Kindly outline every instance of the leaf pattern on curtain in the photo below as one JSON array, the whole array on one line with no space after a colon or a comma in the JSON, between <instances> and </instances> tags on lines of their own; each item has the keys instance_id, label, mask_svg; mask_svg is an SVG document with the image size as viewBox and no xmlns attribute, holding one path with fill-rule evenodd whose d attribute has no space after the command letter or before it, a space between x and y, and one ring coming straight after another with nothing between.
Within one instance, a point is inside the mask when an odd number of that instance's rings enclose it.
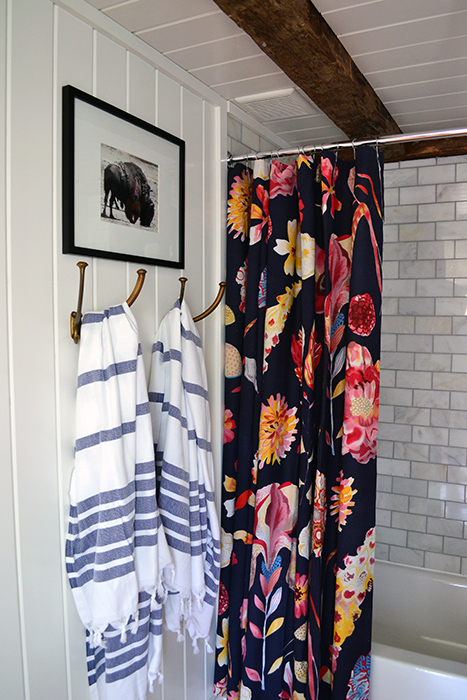
<instances>
[{"instance_id":1,"label":"leaf pattern on curtain","mask_svg":"<svg viewBox=\"0 0 467 700\"><path fill-rule=\"evenodd\" d=\"M376 471L376 445L379 403L382 231L382 163L373 148L357 148L355 162L340 161L334 153L324 152L318 165L305 155L292 163L257 161L253 172L241 163L230 169L228 189L224 455L222 509L222 558L214 694L234 700L267 700L366 699L369 690Z\"/></svg>"}]
</instances>

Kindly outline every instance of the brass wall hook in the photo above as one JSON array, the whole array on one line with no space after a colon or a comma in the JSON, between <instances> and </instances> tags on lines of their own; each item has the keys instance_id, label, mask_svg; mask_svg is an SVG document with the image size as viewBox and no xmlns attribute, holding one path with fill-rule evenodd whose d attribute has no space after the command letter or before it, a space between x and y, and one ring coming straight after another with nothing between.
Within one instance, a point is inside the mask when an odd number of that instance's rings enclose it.
<instances>
[{"instance_id":1,"label":"brass wall hook","mask_svg":"<svg viewBox=\"0 0 467 700\"><path fill-rule=\"evenodd\" d=\"M84 282L85 270L88 265L85 261L81 261L76 264L80 269L80 278L78 299L77 310L72 312L70 316L70 328L71 336L76 345L79 341L82 315L82 305L84 289Z\"/></svg>"},{"instance_id":2,"label":"brass wall hook","mask_svg":"<svg viewBox=\"0 0 467 700\"><path fill-rule=\"evenodd\" d=\"M80 339L80 333L82 318L82 305L84 289L84 280L85 270L88 265L85 261L81 261L76 264L80 269L80 280L77 310L70 313L70 331L73 341L77 344ZM130 306L135 302L139 295L144 284L145 276L147 271L144 269L139 269L137 272L137 281L133 290L127 300L127 304Z\"/></svg>"},{"instance_id":3,"label":"brass wall hook","mask_svg":"<svg viewBox=\"0 0 467 700\"><path fill-rule=\"evenodd\" d=\"M212 304L203 312L197 316L192 319L197 322L205 318L213 312L217 307L220 303L223 297L225 290L226 282L220 282L219 285L220 288L216 297ZM188 281L186 277L180 277L179 280L181 284L179 299L180 303L182 303L184 296L186 282Z\"/></svg>"}]
</instances>

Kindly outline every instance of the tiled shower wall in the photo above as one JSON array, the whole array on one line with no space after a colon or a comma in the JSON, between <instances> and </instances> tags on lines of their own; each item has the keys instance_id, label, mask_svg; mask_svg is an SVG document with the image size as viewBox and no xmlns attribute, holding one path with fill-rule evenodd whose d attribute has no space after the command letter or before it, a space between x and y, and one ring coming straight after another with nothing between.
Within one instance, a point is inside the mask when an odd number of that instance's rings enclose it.
<instances>
[{"instance_id":1,"label":"tiled shower wall","mask_svg":"<svg viewBox=\"0 0 467 700\"><path fill-rule=\"evenodd\" d=\"M467 400L467 157L422 160L385 165L385 226L381 377L381 401L378 458L377 533L377 555L380 559L467 575Z\"/></svg>"}]
</instances>

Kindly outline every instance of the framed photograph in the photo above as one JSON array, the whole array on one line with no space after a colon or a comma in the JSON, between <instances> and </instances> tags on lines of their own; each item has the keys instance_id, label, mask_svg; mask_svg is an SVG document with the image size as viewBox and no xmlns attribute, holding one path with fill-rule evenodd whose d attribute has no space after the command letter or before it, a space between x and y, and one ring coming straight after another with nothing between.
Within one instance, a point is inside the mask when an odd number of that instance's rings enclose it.
<instances>
[{"instance_id":1,"label":"framed photograph","mask_svg":"<svg viewBox=\"0 0 467 700\"><path fill-rule=\"evenodd\" d=\"M180 268L184 267L185 145L184 141L128 113L67 84L63 89L63 252Z\"/></svg>"}]
</instances>

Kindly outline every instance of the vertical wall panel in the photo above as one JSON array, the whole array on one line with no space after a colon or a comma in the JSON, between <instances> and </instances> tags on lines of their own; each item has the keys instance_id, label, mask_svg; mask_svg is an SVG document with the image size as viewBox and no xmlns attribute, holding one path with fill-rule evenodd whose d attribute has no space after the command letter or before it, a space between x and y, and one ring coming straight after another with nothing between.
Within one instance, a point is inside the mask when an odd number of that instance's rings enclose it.
<instances>
[{"instance_id":1,"label":"vertical wall panel","mask_svg":"<svg viewBox=\"0 0 467 700\"><path fill-rule=\"evenodd\" d=\"M95 39L95 63L94 67L95 79L95 96L125 111L127 100L127 54L125 49L101 34L96 32ZM95 259L93 265L95 292L94 304L96 309L101 309L120 303L127 298L127 272L126 265L118 261L103 259Z\"/></svg>"},{"instance_id":2,"label":"vertical wall panel","mask_svg":"<svg viewBox=\"0 0 467 700\"><path fill-rule=\"evenodd\" d=\"M11 57L11 153L10 188L11 226L9 248L11 276L11 330L13 399L16 479L18 491L20 586L23 604L23 623L26 669L26 698L33 700L66 696L61 574L62 555L59 532L54 377L52 281L52 199L51 194L53 101L52 97L53 5L45 0L32 3L28 0L16 0L10 4L12 14Z\"/></svg>"},{"instance_id":3,"label":"vertical wall panel","mask_svg":"<svg viewBox=\"0 0 467 700\"><path fill-rule=\"evenodd\" d=\"M55 196L54 207L56 211L54 238L55 250L55 329L57 400L58 454L59 468L62 570L64 594L65 644L69 697L78 700L86 699L89 693L86 675L85 648L85 633L74 604L63 561L67 525L70 481L74 463L75 409L78 354L79 349L70 338L69 319L71 311L76 310L78 294L79 272L76 264L80 257L62 254L62 208L61 203L62 151L61 147L62 85L70 84L89 93L93 91L93 28L63 9L55 7L55 97L57 110L55 132ZM83 309L91 309L93 302L93 286L92 259L85 259L90 264L86 271Z\"/></svg>"},{"instance_id":4,"label":"vertical wall panel","mask_svg":"<svg viewBox=\"0 0 467 700\"><path fill-rule=\"evenodd\" d=\"M61 163L62 85L71 84L186 139L187 148L187 294L193 313L200 313L216 294L221 273L219 237L223 232L219 217L220 131L219 111L225 120L226 104L213 93L211 102L197 94L195 81L189 75L184 88L169 75L158 71L158 54L143 45L137 53L132 49L133 36L124 41L119 27L114 38L107 22L102 30L100 15L81 0L61 0L59 7L50 0L0 0L0 43L7 38L7 7L11 12L11 100L6 107L3 83L0 98L0 155L6 150L4 119L11 125L11 158L0 175L0 211L4 212L7 240L0 239L0 421L6 432L2 447L1 545L2 589L1 609L0 668L6 663L8 671L1 674L0 687L10 700L89 700L86 673L84 629L78 617L66 577L64 554L68 513L68 494L73 465L78 348L69 336L69 317L77 302L79 274L76 264L80 256L62 254ZM192 653L190 639L178 643L174 633L164 632L164 682L150 694L150 700L204 700L211 697L213 656ZM156 328L179 294L179 277L185 271L148 265L145 285L133 309L138 322L148 369L152 342ZM135 284L137 264L88 258L83 310L102 308L125 300ZM223 336L221 310L199 325L205 347L209 347L209 382L214 427L213 444L221 444L221 346L211 347ZM1 79L6 75L4 54L0 58Z\"/></svg>"},{"instance_id":5,"label":"vertical wall panel","mask_svg":"<svg viewBox=\"0 0 467 700\"><path fill-rule=\"evenodd\" d=\"M155 126L155 100L156 72L154 67L129 52L127 56L128 64L128 101L127 108L129 112ZM128 264L129 293L133 288L136 277L136 271L142 267L147 270L144 286L140 296L132 309L137 321L140 330L144 361L147 374L149 374L150 361L149 361L156 324L155 294L156 286L156 268L152 265Z\"/></svg>"},{"instance_id":6,"label":"vertical wall panel","mask_svg":"<svg viewBox=\"0 0 467 700\"><path fill-rule=\"evenodd\" d=\"M162 72L158 72L157 76L156 111L156 126L178 137L182 137L181 128L181 90L180 85ZM178 280L180 276L184 275L184 270L174 269L159 266L156 270L157 287L156 308L156 326L160 323L164 315L173 305L179 293L180 284ZM187 226L187 215L185 215L185 229Z\"/></svg>"},{"instance_id":7,"label":"vertical wall panel","mask_svg":"<svg viewBox=\"0 0 467 700\"><path fill-rule=\"evenodd\" d=\"M17 569L15 549L15 523L14 488L12 468L8 337L7 247L6 233L8 224L7 201L7 144L9 124L6 111L7 91L10 83L7 74L7 50L9 43L6 0L0 0L0 104L0 163L4 164L0 171L0 209L1 213L0 234L0 412L1 440L0 477L2 487L0 491L0 552L2 591L0 598L0 617L3 627L9 631L7 637L0 636L0 675L2 691L6 697L19 698L24 694L23 679L20 618Z\"/></svg>"}]
</instances>

